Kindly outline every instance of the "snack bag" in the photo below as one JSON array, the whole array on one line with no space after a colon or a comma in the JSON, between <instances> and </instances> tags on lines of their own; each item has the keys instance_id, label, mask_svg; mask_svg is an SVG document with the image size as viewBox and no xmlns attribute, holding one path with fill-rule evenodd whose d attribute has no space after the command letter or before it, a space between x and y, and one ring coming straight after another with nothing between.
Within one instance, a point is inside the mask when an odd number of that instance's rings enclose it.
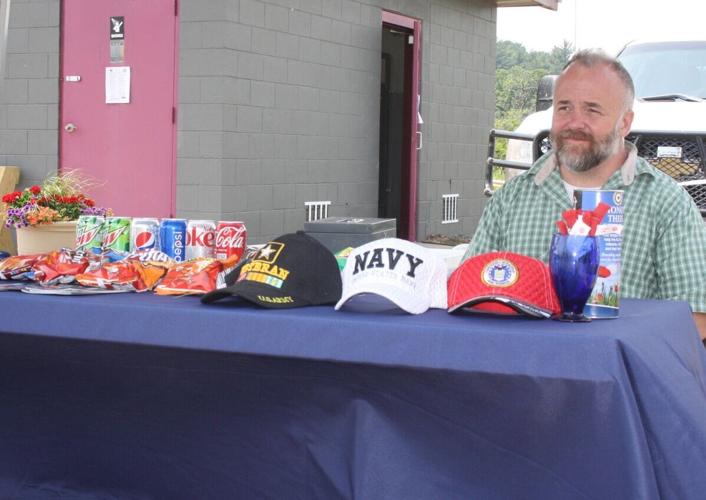
<instances>
[{"instance_id":1,"label":"snack bag","mask_svg":"<svg viewBox=\"0 0 706 500\"><path fill-rule=\"evenodd\" d=\"M174 263L173 259L162 252L153 249L145 251L132 253L120 261L106 263L101 267L77 276L76 281L85 286L117 290L126 290L139 292L152 290L167 272Z\"/></svg>"},{"instance_id":2,"label":"snack bag","mask_svg":"<svg viewBox=\"0 0 706 500\"><path fill-rule=\"evenodd\" d=\"M0 280L16 280L29 279L28 274L32 273L32 267L37 260L46 254L26 254L28 255L11 256L0 261Z\"/></svg>"},{"instance_id":3,"label":"snack bag","mask_svg":"<svg viewBox=\"0 0 706 500\"><path fill-rule=\"evenodd\" d=\"M65 284L74 282L77 274L84 273L91 263L95 267L100 266L100 257L83 251L70 250L65 248L60 251L56 251L40 256L32 266L33 273L28 275L29 278L44 285Z\"/></svg>"},{"instance_id":4,"label":"snack bag","mask_svg":"<svg viewBox=\"0 0 706 500\"><path fill-rule=\"evenodd\" d=\"M174 295L203 294L216 288L218 277L227 269L232 268L239 260L239 255L234 255L225 260L206 258L199 258L180 263L172 267L159 285L155 288L155 292L159 295Z\"/></svg>"}]
</instances>

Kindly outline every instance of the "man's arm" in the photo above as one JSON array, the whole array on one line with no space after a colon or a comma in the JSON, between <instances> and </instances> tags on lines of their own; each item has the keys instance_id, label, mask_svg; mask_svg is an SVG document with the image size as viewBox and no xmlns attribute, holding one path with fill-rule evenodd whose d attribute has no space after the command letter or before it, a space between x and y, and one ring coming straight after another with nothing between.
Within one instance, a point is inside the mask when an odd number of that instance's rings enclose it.
<instances>
[{"instance_id":1,"label":"man's arm","mask_svg":"<svg viewBox=\"0 0 706 500\"><path fill-rule=\"evenodd\" d=\"M701 338L704 341L706 341L706 313L693 313L694 320Z\"/></svg>"}]
</instances>

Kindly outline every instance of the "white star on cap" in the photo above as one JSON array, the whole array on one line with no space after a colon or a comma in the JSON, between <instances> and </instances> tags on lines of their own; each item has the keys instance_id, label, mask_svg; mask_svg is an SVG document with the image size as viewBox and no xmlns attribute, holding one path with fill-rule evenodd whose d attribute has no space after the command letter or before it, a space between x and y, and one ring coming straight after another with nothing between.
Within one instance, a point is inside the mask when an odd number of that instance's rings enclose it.
<instances>
[{"instance_id":1,"label":"white star on cap","mask_svg":"<svg viewBox=\"0 0 706 500\"><path fill-rule=\"evenodd\" d=\"M262 248L260 251L260 258L269 259L271 255L271 254L275 252L275 248L274 250L269 244L267 246Z\"/></svg>"}]
</instances>

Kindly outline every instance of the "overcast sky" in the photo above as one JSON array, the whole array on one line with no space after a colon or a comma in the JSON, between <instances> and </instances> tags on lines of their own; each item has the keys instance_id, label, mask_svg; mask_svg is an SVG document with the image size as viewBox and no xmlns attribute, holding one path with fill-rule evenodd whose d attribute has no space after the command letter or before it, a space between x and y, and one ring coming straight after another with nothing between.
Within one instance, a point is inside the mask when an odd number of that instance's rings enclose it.
<instances>
[{"instance_id":1,"label":"overcast sky","mask_svg":"<svg viewBox=\"0 0 706 500\"><path fill-rule=\"evenodd\" d=\"M612 54L617 53L624 44L633 39L654 38L676 38L690 34L692 38L706 39L706 1L702 0L561 0L558 11L535 7L498 8L497 21L497 39L520 42L529 49L546 51L568 39L577 48L601 48Z\"/></svg>"}]
</instances>

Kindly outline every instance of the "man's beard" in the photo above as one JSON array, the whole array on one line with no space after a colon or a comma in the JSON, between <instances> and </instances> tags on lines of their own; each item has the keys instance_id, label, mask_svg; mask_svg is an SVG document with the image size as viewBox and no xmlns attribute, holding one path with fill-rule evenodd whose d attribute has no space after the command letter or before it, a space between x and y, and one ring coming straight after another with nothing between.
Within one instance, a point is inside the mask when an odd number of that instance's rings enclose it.
<instances>
[{"instance_id":1,"label":"man's beard","mask_svg":"<svg viewBox=\"0 0 706 500\"><path fill-rule=\"evenodd\" d=\"M559 133L557 137L552 137L556 154L559 164L564 166L575 172L585 172L591 170L614 154L618 152L623 143L623 139L620 135L617 124L615 129L605 137L598 141L589 133L577 130L565 130ZM582 149L577 146L564 144L566 139L584 140L589 141L587 150Z\"/></svg>"}]
</instances>

